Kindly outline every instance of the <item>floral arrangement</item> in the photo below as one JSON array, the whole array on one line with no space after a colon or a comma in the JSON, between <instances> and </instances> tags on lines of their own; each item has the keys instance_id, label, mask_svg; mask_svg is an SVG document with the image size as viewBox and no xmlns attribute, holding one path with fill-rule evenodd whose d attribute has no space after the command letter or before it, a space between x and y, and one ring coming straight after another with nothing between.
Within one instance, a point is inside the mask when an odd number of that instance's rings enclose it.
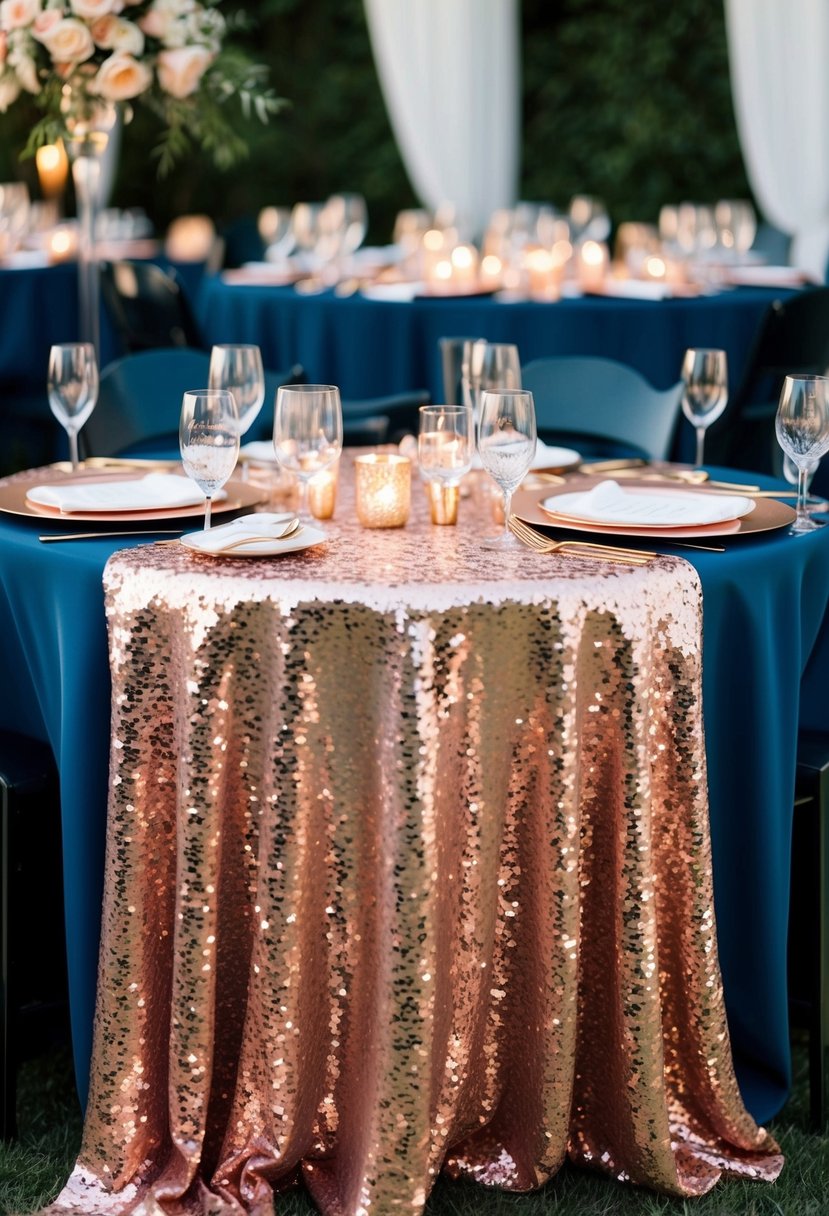
<instances>
[{"instance_id":1,"label":"floral arrangement","mask_svg":"<svg viewBox=\"0 0 829 1216\"><path fill-rule=\"evenodd\" d=\"M226 103L238 99L245 114L255 113L263 122L282 104L265 85L266 69L224 44L231 22L219 10L220 0L1 0L0 5L0 112L4 112L23 94L31 95L44 114L31 133L26 151L32 153L39 145L74 136L103 106L137 100L149 106L163 122L163 134L157 151L162 174L195 142L211 154L222 168L243 156L247 147L229 119Z\"/></svg>"}]
</instances>

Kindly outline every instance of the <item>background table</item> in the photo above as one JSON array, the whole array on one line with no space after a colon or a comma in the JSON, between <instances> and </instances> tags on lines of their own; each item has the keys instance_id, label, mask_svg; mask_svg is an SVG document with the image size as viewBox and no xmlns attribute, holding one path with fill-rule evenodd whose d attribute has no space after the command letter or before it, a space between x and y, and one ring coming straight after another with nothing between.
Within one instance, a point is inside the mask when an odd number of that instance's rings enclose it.
<instances>
[{"instance_id":1,"label":"background table","mask_svg":"<svg viewBox=\"0 0 829 1216\"><path fill-rule=\"evenodd\" d=\"M288 287L229 285L215 276L203 279L198 298L199 317L208 342L252 342L261 346L266 366L281 367L300 361L312 381L337 383L345 397L359 398L427 387L434 401L444 400L438 341L445 336L479 337L518 345L522 363L544 356L583 355L608 357L637 368L655 387L664 388L677 382L686 347L711 346L727 350L731 388L738 384L756 327L771 302L789 292L742 288L707 297L652 302L590 297L547 303L503 303L489 298L423 299L400 303L365 299L359 295L341 299L330 292L305 296Z\"/></svg>"},{"instance_id":2,"label":"background table","mask_svg":"<svg viewBox=\"0 0 829 1216\"><path fill-rule=\"evenodd\" d=\"M794 539L775 534L731 545L725 555L676 550L694 563L702 581L704 604L704 700L720 953L738 1077L749 1109L762 1122L781 1106L790 1083L786 995L786 942L791 818L800 686L805 671L809 689L825 690L829 659L826 612L829 601L829 528L818 533ZM0 664L4 688L15 690L0 703L0 724L50 740L62 777L68 949L76 1065L80 1089L85 1092L90 1047L101 901L109 735L109 674L101 576L106 559L126 542L116 539L41 546L36 539L40 527L6 517L0 521L0 635L5 639ZM828 727L825 693L811 698L809 725Z\"/></svg>"}]
</instances>

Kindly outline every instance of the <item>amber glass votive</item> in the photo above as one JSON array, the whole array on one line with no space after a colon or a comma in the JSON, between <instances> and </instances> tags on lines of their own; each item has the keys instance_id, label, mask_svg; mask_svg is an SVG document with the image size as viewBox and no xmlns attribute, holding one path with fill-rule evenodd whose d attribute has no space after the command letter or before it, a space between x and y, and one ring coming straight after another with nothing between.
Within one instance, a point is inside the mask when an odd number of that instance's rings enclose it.
<instances>
[{"instance_id":1,"label":"amber glass votive","mask_svg":"<svg viewBox=\"0 0 829 1216\"><path fill-rule=\"evenodd\" d=\"M410 507L411 491L411 462L409 458L395 454L374 453L355 457L355 469L356 507L358 519L363 526L377 528L403 526L407 521Z\"/></svg>"},{"instance_id":2,"label":"amber glass votive","mask_svg":"<svg viewBox=\"0 0 829 1216\"><path fill-rule=\"evenodd\" d=\"M338 479L338 468L336 462L333 466L320 471L310 478L307 492L309 513L315 518L322 520L330 519L333 515L335 510Z\"/></svg>"},{"instance_id":3,"label":"amber glass votive","mask_svg":"<svg viewBox=\"0 0 829 1216\"><path fill-rule=\"evenodd\" d=\"M426 482L426 490L430 508L430 516L432 524L447 525L453 525L457 523L460 494L460 487L456 484L448 485L436 480Z\"/></svg>"}]
</instances>

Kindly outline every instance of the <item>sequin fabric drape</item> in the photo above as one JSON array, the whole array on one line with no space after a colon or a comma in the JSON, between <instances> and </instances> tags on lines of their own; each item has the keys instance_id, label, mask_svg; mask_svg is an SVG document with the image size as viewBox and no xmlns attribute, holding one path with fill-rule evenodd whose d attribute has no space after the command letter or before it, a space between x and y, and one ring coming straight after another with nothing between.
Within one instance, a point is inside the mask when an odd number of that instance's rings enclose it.
<instances>
[{"instance_id":1,"label":"sequin fabric drape","mask_svg":"<svg viewBox=\"0 0 829 1216\"><path fill-rule=\"evenodd\" d=\"M555 556L497 556L477 544L484 524L466 501L458 528L430 527L418 485L413 520L405 530L368 532L355 525L347 469L333 537L328 546L272 561L200 558L170 546L148 546L115 555L105 572L113 683L113 736L105 903L91 1093L79 1162L53 1212L269 1214L281 1188L302 1178L324 1216L420 1211L440 1170L519 1191L543 1185L569 1156L576 1162L677 1196L705 1193L724 1172L771 1180L783 1164L775 1143L744 1111L732 1070L715 941L700 692L701 601L696 573L680 559L658 558L642 570Z\"/></svg>"}]
</instances>

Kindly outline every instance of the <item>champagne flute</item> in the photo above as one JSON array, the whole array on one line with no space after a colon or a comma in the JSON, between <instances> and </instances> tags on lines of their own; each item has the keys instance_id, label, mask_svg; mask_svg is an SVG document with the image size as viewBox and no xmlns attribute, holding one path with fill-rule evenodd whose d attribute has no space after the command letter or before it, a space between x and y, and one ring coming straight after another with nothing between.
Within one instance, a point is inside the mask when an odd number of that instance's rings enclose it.
<instances>
[{"instance_id":1,"label":"champagne flute","mask_svg":"<svg viewBox=\"0 0 829 1216\"><path fill-rule=\"evenodd\" d=\"M204 531L210 530L212 498L231 476L237 462L240 442L238 413L233 395L229 390L204 389L184 392L179 429L180 448L184 470L205 495Z\"/></svg>"},{"instance_id":2,"label":"champagne flute","mask_svg":"<svg viewBox=\"0 0 829 1216\"><path fill-rule=\"evenodd\" d=\"M300 486L300 516L308 521L307 505L307 485L313 476L334 463L341 453L343 436L341 403L339 389L330 385L282 385L277 391L274 421L274 449L279 465L297 475Z\"/></svg>"},{"instance_id":3,"label":"champagne flute","mask_svg":"<svg viewBox=\"0 0 829 1216\"><path fill-rule=\"evenodd\" d=\"M69 441L70 456L73 472L80 468L78 449L78 433L89 417L97 401L99 386L99 377L95 349L92 343L53 344L50 351L47 382L49 404L52 412L67 433Z\"/></svg>"},{"instance_id":4,"label":"champagne flute","mask_svg":"<svg viewBox=\"0 0 829 1216\"><path fill-rule=\"evenodd\" d=\"M687 350L684 356L681 377L683 382L682 411L696 431L696 467L702 467L706 429L723 413L728 400L728 384L726 354L723 350L699 348Z\"/></svg>"},{"instance_id":5,"label":"champagne flute","mask_svg":"<svg viewBox=\"0 0 829 1216\"><path fill-rule=\"evenodd\" d=\"M460 480L471 468L473 449L473 424L471 412L467 407L454 405L426 405L419 408L418 458L420 470L428 485L432 523L456 524Z\"/></svg>"},{"instance_id":6,"label":"champagne flute","mask_svg":"<svg viewBox=\"0 0 829 1216\"><path fill-rule=\"evenodd\" d=\"M530 391L507 390L503 391L486 391L482 393L478 448L484 469L490 474L502 490L504 513L504 529L503 534L483 541L485 547L507 552L520 551L524 548L509 530L511 496L530 468L536 447L536 423L533 395Z\"/></svg>"},{"instance_id":7,"label":"champagne flute","mask_svg":"<svg viewBox=\"0 0 829 1216\"><path fill-rule=\"evenodd\" d=\"M808 514L806 499L806 487L809 467L829 451L829 378L816 376L793 375L785 377L775 421L776 436L783 452L791 458L798 470L797 517L788 532L795 535L815 530L822 526Z\"/></svg>"},{"instance_id":8,"label":"champagne flute","mask_svg":"<svg viewBox=\"0 0 829 1216\"><path fill-rule=\"evenodd\" d=\"M211 352L208 376L208 387L212 389L225 389L232 392L239 416L239 430L240 438L247 432L261 411L265 395L265 379L261 353L258 346L246 344L213 345ZM242 480L247 479L248 467L243 465Z\"/></svg>"}]
</instances>

